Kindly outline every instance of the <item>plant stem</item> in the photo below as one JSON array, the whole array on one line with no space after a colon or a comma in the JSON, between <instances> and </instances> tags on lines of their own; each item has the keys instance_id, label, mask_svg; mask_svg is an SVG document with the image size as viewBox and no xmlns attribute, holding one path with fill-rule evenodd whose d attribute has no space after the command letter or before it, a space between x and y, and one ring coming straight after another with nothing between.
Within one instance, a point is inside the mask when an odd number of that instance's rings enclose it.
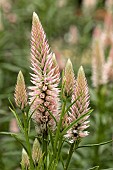
<instances>
[{"instance_id":1,"label":"plant stem","mask_svg":"<svg viewBox=\"0 0 113 170\"><path fill-rule=\"evenodd\" d=\"M69 154L67 159L66 164L64 168L64 170L67 170L72 156L74 149L74 143L72 143L70 149Z\"/></svg>"},{"instance_id":2,"label":"plant stem","mask_svg":"<svg viewBox=\"0 0 113 170\"><path fill-rule=\"evenodd\" d=\"M71 159L72 155L75 149L76 150L77 149L79 144L81 140L79 137L73 144L72 142L70 149L67 159L64 169L65 170L67 170Z\"/></svg>"},{"instance_id":3,"label":"plant stem","mask_svg":"<svg viewBox=\"0 0 113 170\"><path fill-rule=\"evenodd\" d=\"M31 148L29 140L29 137L27 133L26 132L25 138L26 136L26 142L29 155L30 161L30 166L31 170L34 170L34 167L32 157Z\"/></svg>"},{"instance_id":4,"label":"plant stem","mask_svg":"<svg viewBox=\"0 0 113 170\"><path fill-rule=\"evenodd\" d=\"M28 128L29 124L27 122L27 118L24 112L23 114L24 128L24 134L26 142L27 148L28 153L30 161L30 170L34 170L33 159L32 160L31 146L29 140L28 132L29 126Z\"/></svg>"},{"instance_id":5,"label":"plant stem","mask_svg":"<svg viewBox=\"0 0 113 170\"><path fill-rule=\"evenodd\" d=\"M98 122L97 127L98 125L97 132L96 140L99 144L102 140L103 139L104 141L105 135L104 130L105 126L102 121L103 115L104 114L106 109L105 108L105 96L106 98L105 93L105 89L104 89L105 87L101 85L101 86L98 87L97 92L97 100L98 98L97 103L98 117ZM93 160L94 160L94 166L96 162L97 165L98 164L100 163L100 159L98 158L100 158L99 154L99 150L100 146L97 146L94 151L96 156L95 156Z\"/></svg>"},{"instance_id":6,"label":"plant stem","mask_svg":"<svg viewBox=\"0 0 113 170\"><path fill-rule=\"evenodd\" d=\"M48 142L47 141L48 135L46 130L43 134L43 151L44 157L43 155L44 166L44 170L47 170L47 144Z\"/></svg>"},{"instance_id":7,"label":"plant stem","mask_svg":"<svg viewBox=\"0 0 113 170\"><path fill-rule=\"evenodd\" d=\"M64 101L62 108L62 112L60 118L57 129L56 133L54 147L55 151L54 155L55 154L56 156L57 144L60 132L61 124L62 126L62 121L64 117L65 109L66 105L66 101Z\"/></svg>"},{"instance_id":8,"label":"plant stem","mask_svg":"<svg viewBox=\"0 0 113 170\"><path fill-rule=\"evenodd\" d=\"M59 122L57 128L54 142L54 146L53 155L55 156L51 157L49 165L50 168L53 161L58 162L57 158L58 160L58 154L57 150L58 146L57 145L59 141L59 136L62 123L62 121L64 117L66 104L66 99L63 103L62 108L62 110ZM56 168L57 164L56 162L54 168Z\"/></svg>"}]
</instances>

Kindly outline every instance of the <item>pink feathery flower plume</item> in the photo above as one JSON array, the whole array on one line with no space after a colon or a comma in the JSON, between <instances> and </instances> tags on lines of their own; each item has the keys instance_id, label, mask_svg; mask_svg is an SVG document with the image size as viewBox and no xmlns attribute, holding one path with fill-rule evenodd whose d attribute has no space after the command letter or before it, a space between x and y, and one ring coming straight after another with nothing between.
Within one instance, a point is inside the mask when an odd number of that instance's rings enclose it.
<instances>
[{"instance_id":1,"label":"pink feathery flower plume","mask_svg":"<svg viewBox=\"0 0 113 170\"><path fill-rule=\"evenodd\" d=\"M92 79L93 85L94 87L98 87L103 84L106 84L107 82L107 77L106 73L104 69L105 63L105 58L103 46L101 43L102 42L98 39L94 39L92 49Z\"/></svg>"},{"instance_id":2,"label":"pink feathery flower plume","mask_svg":"<svg viewBox=\"0 0 113 170\"><path fill-rule=\"evenodd\" d=\"M88 112L90 108L89 107L89 95L87 82L84 71L82 66L81 66L78 72L78 74L74 90L72 96L72 101L73 103L76 99L77 100L73 105L71 108L71 111L69 113L68 119L67 121L69 125L71 123L80 117L82 115L83 115ZM69 130L68 130L66 135L64 136L67 137L69 139L70 143L72 143L78 139L84 137L88 135L88 131L85 130L89 127L89 121L87 120L89 117L90 116L86 116L83 118L75 125Z\"/></svg>"},{"instance_id":3,"label":"pink feathery flower plume","mask_svg":"<svg viewBox=\"0 0 113 170\"><path fill-rule=\"evenodd\" d=\"M31 37L31 62L32 66L31 69L33 70L33 74L31 74L31 81L33 85L33 86L30 87L31 92L29 93L30 97L30 103L32 103L31 107L31 111L34 112L32 117L35 123L36 123L37 133L42 133L46 131L48 126L53 130L55 129L56 125L54 120L51 116L49 112L50 111L56 119L58 122L59 116L59 93L58 84L60 80L60 75L58 65L54 61L55 56L50 51L50 49L42 26L36 13L34 11L33 16L32 26Z\"/></svg>"}]
</instances>

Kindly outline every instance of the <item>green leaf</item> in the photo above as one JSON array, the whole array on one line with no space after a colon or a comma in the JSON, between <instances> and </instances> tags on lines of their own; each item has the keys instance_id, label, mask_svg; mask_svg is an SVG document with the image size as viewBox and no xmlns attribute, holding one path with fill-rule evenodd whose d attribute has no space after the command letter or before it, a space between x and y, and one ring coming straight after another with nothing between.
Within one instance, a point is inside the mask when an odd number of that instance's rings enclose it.
<instances>
[{"instance_id":1,"label":"green leaf","mask_svg":"<svg viewBox=\"0 0 113 170\"><path fill-rule=\"evenodd\" d=\"M16 112L15 109L9 97L8 99L12 107L12 108L10 106L9 109L11 110L12 113L13 113L13 115L15 116L17 123L22 133L24 134L24 129L23 129L22 123L17 113ZM13 109L12 108L13 108Z\"/></svg>"},{"instance_id":2,"label":"green leaf","mask_svg":"<svg viewBox=\"0 0 113 170\"><path fill-rule=\"evenodd\" d=\"M61 75L62 79L61 90L61 96L63 97L64 90L65 82L63 82L64 73L64 69L62 72L62 77Z\"/></svg>"},{"instance_id":3,"label":"green leaf","mask_svg":"<svg viewBox=\"0 0 113 170\"><path fill-rule=\"evenodd\" d=\"M18 137L18 135L14 134L10 135L15 138L18 143L20 143L20 144L26 151L28 154L28 151L26 147Z\"/></svg>"},{"instance_id":4,"label":"green leaf","mask_svg":"<svg viewBox=\"0 0 113 170\"><path fill-rule=\"evenodd\" d=\"M64 170L64 161L62 157L62 155L60 155L60 160L62 164Z\"/></svg>"},{"instance_id":5,"label":"green leaf","mask_svg":"<svg viewBox=\"0 0 113 170\"><path fill-rule=\"evenodd\" d=\"M62 109L59 122L58 123L55 137L54 141L54 145L55 153L57 149L57 145L60 134L60 130L62 125L62 121L64 116L66 104L66 102L65 100L62 106ZM56 156L56 153L55 154Z\"/></svg>"},{"instance_id":6,"label":"green leaf","mask_svg":"<svg viewBox=\"0 0 113 170\"><path fill-rule=\"evenodd\" d=\"M37 110L40 105L38 105L30 115L28 112L29 117L28 118L28 124L29 122L30 121L32 116L36 110ZM29 109L29 111L30 111L30 110Z\"/></svg>"},{"instance_id":7,"label":"green leaf","mask_svg":"<svg viewBox=\"0 0 113 170\"><path fill-rule=\"evenodd\" d=\"M103 145L113 142L113 140L111 140L104 142L95 144L91 144L79 146L77 149L79 148L88 147L94 147Z\"/></svg>"},{"instance_id":8,"label":"green leaf","mask_svg":"<svg viewBox=\"0 0 113 170\"><path fill-rule=\"evenodd\" d=\"M0 132L0 135L17 135L15 133L9 132Z\"/></svg>"},{"instance_id":9,"label":"green leaf","mask_svg":"<svg viewBox=\"0 0 113 170\"><path fill-rule=\"evenodd\" d=\"M75 102L76 104L76 102L81 96L81 95L77 97L77 99L72 102L67 108L65 112L66 114L74 104Z\"/></svg>"},{"instance_id":10,"label":"green leaf","mask_svg":"<svg viewBox=\"0 0 113 170\"><path fill-rule=\"evenodd\" d=\"M44 106L45 108L49 113L54 120L57 125L57 123L56 118L54 117L51 111Z\"/></svg>"},{"instance_id":11,"label":"green leaf","mask_svg":"<svg viewBox=\"0 0 113 170\"><path fill-rule=\"evenodd\" d=\"M74 121L67 127L62 131L61 136L62 136L71 128L76 124L82 119L86 116L90 114L93 110L94 109L91 110L86 113L82 115L77 119Z\"/></svg>"},{"instance_id":12,"label":"green leaf","mask_svg":"<svg viewBox=\"0 0 113 170\"><path fill-rule=\"evenodd\" d=\"M22 123L18 115L13 109L9 107L9 108L15 117L18 125L22 133L24 134L24 130L22 124Z\"/></svg>"},{"instance_id":13,"label":"green leaf","mask_svg":"<svg viewBox=\"0 0 113 170\"><path fill-rule=\"evenodd\" d=\"M10 135L16 139L26 151L27 153L27 150L25 146L22 142L20 138L19 139L19 134L14 133L10 132L0 132L0 135Z\"/></svg>"},{"instance_id":14,"label":"green leaf","mask_svg":"<svg viewBox=\"0 0 113 170\"><path fill-rule=\"evenodd\" d=\"M54 153L54 143L52 133L50 128L48 126L50 137L50 139L53 151Z\"/></svg>"}]
</instances>

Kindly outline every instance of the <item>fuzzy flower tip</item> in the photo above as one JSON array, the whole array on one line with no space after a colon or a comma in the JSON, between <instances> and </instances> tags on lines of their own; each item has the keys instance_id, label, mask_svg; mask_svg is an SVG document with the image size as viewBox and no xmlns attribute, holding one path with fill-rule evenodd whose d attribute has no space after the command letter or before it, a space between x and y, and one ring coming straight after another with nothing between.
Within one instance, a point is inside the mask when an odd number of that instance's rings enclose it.
<instances>
[{"instance_id":1,"label":"fuzzy flower tip","mask_svg":"<svg viewBox=\"0 0 113 170\"><path fill-rule=\"evenodd\" d=\"M76 82L76 87L74 89L72 97L72 101L73 103L76 99L77 100L75 104L71 107L71 112L70 112L68 117L66 118L68 119L67 121L69 125L71 123L80 117L82 115L88 112L89 110L89 94L88 89L87 82L84 71L82 66L81 66L78 72L78 74ZM89 116L86 116L80 120L77 125L73 126L67 133L66 136L69 140L71 144L72 143L79 138L80 138L84 137L88 135L88 133L85 129L89 127L89 121L87 121L87 120ZM78 101L77 99L78 97Z\"/></svg>"},{"instance_id":2,"label":"fuzzy flower tip","mask_svg":"<svg viewBox=\"0 0 113 170\"><path fill-rule=\"evenodd\" d=\"M42 157L42 151L38 140L36 139L35 138L33 145L32 152L32 156L34 163L35 164L39 163L39 162Z\"/></svg>"},{"instance_id":3,"label":"fuzzy flower tip","mask_svg":"<svg viewBox=\"0 0 113 170\"><path fill-rule=\"evenodd\" d=\"M68 97L71 96L74 88L75 80L73 68L72 64L70 59L67 60L69 61L67 61L64 73L63 81L64 87L64 95Z\"/></svg>"},{"instance_id":4,"label":"fuzzy flower tip","mask_svg":"<svg viewBox=\"0 0 113 170\"><path fill-rule=\"evenodd\" d=\"M37 133L45 133L43 132L48 130L47 129L48 125L52 130L55 130L56 126L56 124L54 120L50 115L48 111L48 110L53 114L58 122L59 116L58 112L59 108L59 96L58 98L59 93L58 84L60 80L60 75L58 66L56 62L55 61L55 56L54 54L50 52L50 49L42 26L36 13L33 13L32 29L31 34L31 61L33 74L31 74L31 80L32 84L34 85L28 88L32 91L29 93L30 97L30 103L32 103L31 110L31 112L34 112L32 117L36 125Z\"/></svg>"},{"instance_id":5,"label":"fuzzy flower tip","mask_svg":"<svg viewBox=\"0 0 113 170\"><path fill-rule=\"evenodd\" d=\"M101 44L101 41L97 40L94 40L92 50L92 78L93 86L96 87L101 86L99 85L106 84L107 82L107 76L105 70L104 71L105 61L104 50Z\"/></svg>"},{"instance_id":6,"label":"fuzzy flower tip","mask_svg":"<svg viewBox=\"0 0 113 170\"><path fill-rule=\"evenodd\" d=\"M24 148L22 151L22 156L21 165L23 169L28 169L30 164L29 162L29 158L27 153Z\"/></svg>"},{"instance_id":7,"label":"fuzzy flower tip","mask_svg":"<svg viewBox=\"0 0 113 170\"><path fill-rule=\"evenodd\" d=\"M21 71L20 71L17 78L17 84L16 84L14 97L16 105L20 108L23 109L27 104L27 97L28 99L27 94L25 84L23 75Z\"/></svg>"}]
</instances>

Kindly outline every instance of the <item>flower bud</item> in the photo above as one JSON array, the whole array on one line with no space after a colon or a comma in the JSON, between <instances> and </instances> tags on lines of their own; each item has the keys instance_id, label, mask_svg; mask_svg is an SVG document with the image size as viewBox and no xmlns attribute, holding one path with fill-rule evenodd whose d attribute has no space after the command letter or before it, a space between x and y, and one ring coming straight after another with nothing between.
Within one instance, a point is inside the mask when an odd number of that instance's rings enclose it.
<instances>
[{"instance_id":1,"label":"flower bud","mask_svg":"<svg viewBox=\"0 0 113 170\"><path fill-rule=\"evenodd\" d=\"M32 157L35 164L39 163L39 162L42 157L42 152L38 139L37 141L37 137L34 141L32 151Z\"/></svg>"},{"instance_id":2,"label":"flower bud","mask_svg":"<svg viewBox=\"0 0 113 170\"><path fill-rule=\"evenodd\" d=\"M23 147L22 154L22 156L21 165L23 169L28 169L30 164L29 162L29 158L27 153Z\"/></svg>"},{"instance_id":3,"label":"flower bud","mask_svg":"<svg viewBox=\"0 0 113 170\"><path fill-rule=\"evenodd\" d=\"M15 96L15 102L18 107L22 109L27 105L27 94L25 84L23 75L21 71L20 71L17 78L17 85L16 83L14 98Z\"/></svg>"},{"instance_id":4,"label":"flower bud","mask_svg":"<svg viewBox=\"0 0 113 170\"><path fill-rule=\"evenodd\" d=\"M68 97L72 95L73 90L75 82L75 80L73 68L72 64L70 59L67 60L69 61L67 61L64 73L63 81L64 85L64 95Z\"/></svg>"}]
</instances>

